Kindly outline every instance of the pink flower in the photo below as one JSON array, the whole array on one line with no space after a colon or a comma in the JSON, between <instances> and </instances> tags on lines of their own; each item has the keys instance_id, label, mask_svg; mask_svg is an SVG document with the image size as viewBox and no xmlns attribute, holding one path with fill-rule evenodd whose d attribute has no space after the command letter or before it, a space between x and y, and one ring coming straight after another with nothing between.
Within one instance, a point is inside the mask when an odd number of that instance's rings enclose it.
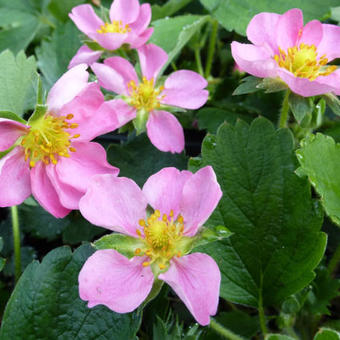
<instances>
[{"instance_id":1,"label":"pink flower","mask_svg":"<svg viewBox=\"0 0 340 340\"><path fill-rule=\"evenodd\" d=\"M208 255L201 253L186 254L189 250L185 246L197 232L216 207L222 194L212 167L208 166L193 174L188 171L180 171L175 168L165 168L150 177L145 184L142 190L131 179L109 175L100 175L93 177L87 192L80 202L80 211L91 223L131 236L131 244L135 243L137 247L133 248L134 254L130 260L113 249L98 250L86 261L79 275L79 291L81 299L88 301L88 307L104 304L115 312L124 313L130 312L137 308L150 293L154 280L162 280L169 284L182 300L198 322L202 325L210 324L210 316L216 313L218 304L220 281L220 271L214 260ZM148 204L155 210L149 218L146 211Z\"/></svg>"},{"instance_id":2,"label":"pink flower","mask_svg":"<svg viewBox=\"0 0 340 340\"><path fill-rule=\"evenodd\" d=\"M164 85L157 85L157 78L168 57L165 51L153 44L148 44L138 49L140 63L142 75L142 81L138 79L136 71L128 61L120 57L112 57L105 60L104 64L94 63L92 68L98 79L101 86L120 95L122 99L117 99L106 102L106 108L116 116L121 126L132 120L138 132L142 132L146 128L148 136L153 144L161 151L176 153L183 151L184 147L184 135L182 127L174 115L164 110L168 105L188 109L196 109L204 105L208 97L208 91L203 89L207 86L207 81L197 73L189 70L182 70L172 73L165 81Z\"/></svg>"},{"instance_id":3,"label":"pink flower","mask_svg":"<svg viewBox=\"0 0 340 340\"><path fill-rule=\"evenodd\" d=\"M107 50L115 50L119 48L124 44L129 44L131 48L137 48L145 44L153 32L153 28L147 28L151 19L151 8L149 3L140 5L138 0L114 0L110 9L110 22L105 22L96 15L92 7L86 4L74 7L72 11L69 15L78 28L90 38L101 46ZM72 67L80 63L84 63L91 64L100 57L102 51L93 51L83 45L72 60L69 67Z\"/></svg>"},{"instance_id":4,"label":"pink flower","mask_svg":"<svg viewBox=\"0 0 340 340\"><path fill-rule=\"evenodd\" d=\"M281 15L274 13L261 13L255 16L250 22L247 29L247 37L254 44L241 44L237 42L232 42L231 47L233 56L238 65L245 71L257 77L264 78L279 78L288 85L291 90L297 94L306 97L332 92L340 95L340 70L335 66L326 66L328 62L340 56L340 27L328 24L322 24L315 19L303 26L303 15L300 9L292 9Z\"/></svg>"},{"instance_id":5,"label":"pink flower","mask_svg":"<svg viewBox=\"0 0 340 340\"><path fill-rule=\"evenodd\" d=\"M73 209L78 209L79 200L86 190L90 178L96 174L109 174L118 175L119 170L107 163L105 149L100 145L89 141L99 135L112 130L117 123L112 116L106 117L102 114L95 114L105 100L97 83L88 83L87 65L79 65L65 73L50 90L47 100L48 111L40 117L31 119L26 125L16 121L0 118L0 151L9 151L0 161L0 207L6 207L21 204L31 193L43 207L56 217L64 217Z\"/></svg>"}]
</instances>

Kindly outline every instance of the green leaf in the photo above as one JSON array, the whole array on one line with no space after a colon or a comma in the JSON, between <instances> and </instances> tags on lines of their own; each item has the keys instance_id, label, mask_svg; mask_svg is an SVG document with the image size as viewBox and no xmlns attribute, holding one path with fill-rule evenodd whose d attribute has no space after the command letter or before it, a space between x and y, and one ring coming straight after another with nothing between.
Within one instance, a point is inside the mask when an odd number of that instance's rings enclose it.
<instances>
[{"instance_id":1,"label":"green leaf","mask_svg":"<svg viewBox=\"0 0 340 340\"><path fill-rule=\"evenodd\" d=\"M144 184L148 177L165 167L175 167L181 170L186 169L187 163L187 157L183 154L174 154L162 152L155 148L145 134L142 134L131 141L127 143L120 145L111 144L107 151L108 162L120 169L120 176L123 176L131 178L140 186Z\"/></svg>"},{"instance_id":2,"label":"green leaf","mask_svg":"<svg viewBox=\"0 0 340 340\"><path fill-rule=\"evenodd\" d=\"M241 84L234 90L233 95L239 95L257 92L257 91L261 91L260 90L257 86L262 82L262 79L260 78L255 77L251 76L247 76L241 80Z\"/></svg>"},{"instance_id":3,"label":"green leaf","mask_svg":"<svg viewBox=\"0 0 340 340\"><path fill-rule=\"evenodd\" d=\"M199 0L202 4L219 22L224 28L230 31L233 30L242 35L246 36L246 29L251 19L257 14L261 12L272 12L282 14L292 8L299 8L303 11L305 23L314 19L321 19L329 10L331 6L335 6L339 4L338 0L325 0L321 2L318 0L312 0L308 1L300 0L295 1L279 0L274 1L268 0L244 0L232 1L210 0Z\"/></svg>"},{"instance_id":4,"label":"green leaf","mask_svg":"<svg viewBox=\"0 0 340 340\"><path fill-rule=\"evenodd\" d=\"M220 241L228 238L234 234L225 227L223 226L216 226L208 228L204 227L203 226L200 230L199 234L194 237L191 246L191 250L197 247L208 244L212 242Z\"/></svg>"},{"instance_id":5,"label":"green leaf","mask_svg":"<svg viewBox=\"0 0 340 340\"><path fill-rule=\"evenodd\" d=\"M266 90L265 91L265 93L273 93L282 91L287 89L288 88L286 84L279 78L264 78L261 83L257 85L257 88Z\"/></svg>"},{"instance_id":6,"label":"green leaf","mask_svg":"<svg viewBox=\"0 0 340 340\"><path fill-rule=\"evenodd\" d=\"M27 122L16 114L12 112L8 111L0 111L0 117L12 120L17 121L23 124L26 124Z\"/></svg>"},{"instance_id":7,"label":"green leaf","mask_svg":"<svg viewBox=\"0 0 340 340\"><path fill-rule=\"evenodd\" d=\"M168 59L162 69L164 71L166 68L179 53L181 50L189 41L201 28L205 23L209 21L210 17L209 16L189 15L182 16L178 16L173 18L166 18L155 21L151 24L154 28L154 32L149 42L156 44L165 50L168 54Z\"/></svg>"},{"instance_id":8,"label":"green leaf","mask_svg":"<svg viewBox=\"0 0 340 340\"><path fill-rule=\"evenodd\" d=\"M182 8L189 4L189 3L193 1L194 0L168 0L165 4L161 6L157 4L153 5L152 8L152 19L153 21L162 18L171 16Z\"/></svg>"},{"instance_id":9,"label":"green leaf","mask_svg":"<svg viewBox=\"0 0 340 340\"><path fill-rule=\"evenodd\" d=\"M313 111L313 104L311 98L305 97L300 96L290 91L288 99L289 105L289 106L297 122L299 123L303 120L306 115L310 115Z\"/></svg>"},{"instance_id":10,"label":"green leaf","mask_svg":"<svg viewBox=\"0 0 340 340\"><path fill-rule=\"evenodd\" d=\"M327 328L321 328L317 333L314 338L314 340L340 340L340 333L334 330Z\"/></svg>"},{"instance_id":11,"label":"green leaf","mask_svg":"<svg viewBox=\"0 0 340 340\"><path fill-rule=\"evenodd\" d=\"M79 37L79 32L73 22L68 22L57 27L50 40L43 40L40 46L36 48L36 54L38 59L37 63L39 68L44 76L45 84L48 89L67 71L68 64L81 45Z\"/></svg>"},{"instance_id":12,"label":"green leaf","mask_svg":"<svg viewBox=\"0 0 340 340\"><path fill-rule=\"evenodd\" d=\"M95 247L97 250L106 249L114 249L125 256L129 258L133 257L136 254L134 253L137 248L142 248L146 245L140 239L125 235L116 233L112 233L112 234L104 236L98 240L94 242Z\"/></svg>"},{"instance_id":13,"label":"green leaf","mask_svg":"<svg viewBox=\"0 0 340 340\"><path fill-rule=\"evenodd\" d=\"M109 340L134 339L140 324L141 317L140 313L118 314L103 306L99 306L89 309L84 301L79 298L78 285L78 274L83 264L93 251L88 244L77 249L73 254L68 247L62 247L52 250L40 263L36 261L29 265L21 277L7 305L4 315L0 335L0 339L75 339L98 339Z\"/></svg>"},{"instance_id":14,"label":"green leaf","mask_svg":"<svg viewBox=\"0 0 340 340\"><path fill-rule=\"evenodd\" d=\"M265 338L265 340L296 340L296 339L286 335L278 334L267 334Z\"/></svg>"},{"instance_id":15,"label":"green leaf","mask_svg":"<svg viewBox=\"0 0 340 340\"><path fill-rule=\"evenodd\" d=\"M23 52L21 52L15 57L10 51L6 50L0 54L0 66L1 70L0 75L0 111L10 111L21 117L24 112L24 107L26 99L32 85L32 80L36 71L36 66L34 57L27 58Z\"/></svg>"},{"instance_id":16,"label":"green leaf","mask_svg":"<svg viewBox=\"0 0 340 340\"><path fill-rule=\"evenodd\" d=\"M68 15L71 11L73 7L77 6L84 3L84 0L51 0L48 6L50 13L54 15L59 20L64 22L65 21L69 18Z\"/></svg>"},{"instance_id":17,"label":"green leaf","mask_svg":"<svg viewBox=\"0 0 340 340\"><path fill-rule=\"evenodd\" d=\"M340 6L336 7L332 7L331 10L331 17L333 20L338 22L339 24L340 20Z\"/></svg>"},{"instance_id":18,"label":"green leaf","mask_svg":"<svg viewBox=\"0 0 340 340\"><path fill-rule=\"evenodd\" d=\"M300 173L307 175L310 181L320 196L322 204L326 212L336 224L340 225L340 184L339 167L338 165L340 161L340 145L335 143L333 139L318 132L316 135L307 136L301 143L301 148L297 150L297 156L301 166Z\"/></svg>"},{"instance_id":19,"label":"green leaf","mask_svg":"<svg viewBox=\"0 0 340 340\"><path fill-rule=\"evenodd\" d=\"M327 105L330 107L334 114L340 116L340 102L339 98L335 95L331 93L330 93L323 95L324 100L325 99Z\"/></svg>"},{"instance_id":20,"label":"green leaf","mask_svg":"<svg viewBox=\"0 0 340 340\"><path fill-rule=\"evenodd\" d=\"M322 211L316 201L311 200L310 185L306 179L301 179L295 175L296 161L293 151L293 137L288 129L275 130L272 124L264 118L257 118L250 126L239 120L234 127L227 124L221 126L216 136L207 135L203 142L201 166L210 164L214 169L223 192L222 200L205 226L224 225L234 234L229 239L204 246L201 250L213 256L220 267L222 278L220 294L223 298L237 303L258 306L261 294L265 305L273 305L306 286L315 276L313 271L323 256L326 244L326 235L319 232L323 218Z\"/></svg>"}]
</instances>

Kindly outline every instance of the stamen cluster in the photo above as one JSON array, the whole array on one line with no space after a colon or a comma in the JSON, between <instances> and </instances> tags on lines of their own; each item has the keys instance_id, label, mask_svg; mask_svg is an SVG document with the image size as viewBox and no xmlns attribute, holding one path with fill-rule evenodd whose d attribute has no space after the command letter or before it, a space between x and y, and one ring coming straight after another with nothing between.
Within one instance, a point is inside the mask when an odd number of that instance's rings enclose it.
<instances>
[{"instance_id":1,"label":"stamen cluster","mask_svg":"<svg viewBox=\"0 0 340 340\"><path fill-rule=\"evenodd\" d=\"M131 32L131 29L128 24L123 25L123 23L120 19L120 21L115 21L115 20L110 23L107 23L107 22L103 25L100 26L100 29L97 30L97 32L102 34L109 33L119 33L123 34L129 32Z\"/></svg>"},{"instance_id":2,"label":"stamen cluster","mask_svg":"<svg viewBox=\"0 0 340 340\"><path fill-rule=\"evenodd\" d=\"M79 134L72 135L65 130L70 129L74 129L78 127L78 123L71 123L66 121L74 118L73 114L69 114L66 116L55 116L51 114L46 114L40 119L32 124L26 135L21 139L21 145L24 149L25 161L29 160L30 167L34 167L38 161L43 161L46 165L50 163L57 164L59 157L70 157L69 151L76 152L75 148L71 146L71 140L79 137Z\"/></svg>"},{"instance_id":3,"label":"stamen cluster","mask_svg":"<svg viewBox=\"0 0 340 340\"><path fill-rule=\"evenodd\" d=\"M279 66L286 69L292 73L297 77L306 78L311 81L315 80L318 76L326 76L330 74L338 68L334 65L325 67L328 61L325 55L318 58L317 55L317 49L315 45L309 45L302 43L300 45L288 48L287 53L279 47L279 55L275 55L274 58Z\"/></svg>"},{"instance_id":4,"label":"stamen cluster","mask_svg":"<svg viewBox=\"0 0 340 340\"><path fill-rule=\"evenodd\" d=\"M139 223L143 230L145 236L143 236L141 231L137 228L137 233L139 236L145 243L145 249L137 248L135 251L135 255L140 256L147 255L150 260L143 263L143 266L148 266L156 262L160 270L165 270L169 265L169 260L175 256L179 257L182 255L177 246L183 235L184 225L183 217L180 214L175 221L172 209L168 217L165 213L161 216L160 210L156 210L150 217L145 220L140 220Z\"/></svg>"}]
</instances>

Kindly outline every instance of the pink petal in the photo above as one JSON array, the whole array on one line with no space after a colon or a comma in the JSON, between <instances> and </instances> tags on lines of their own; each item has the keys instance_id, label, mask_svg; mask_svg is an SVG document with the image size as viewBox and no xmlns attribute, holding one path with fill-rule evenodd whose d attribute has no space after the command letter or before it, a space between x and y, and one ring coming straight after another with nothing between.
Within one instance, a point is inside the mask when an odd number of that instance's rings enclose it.
<instances>
[{"instance_id":1,"label":"pink petal","mask_svg":"<svg viewBox=\"0 0 340 340\"><path fill-rule=\"evenodd\" d=\"M270 77L275 77L277 65L273 58L272 54L266 48L252 45L250 44L242 44L234 41L231 45L231 49L232 55L234 59L241 69L246 72L257 77L263 78Z\"/></svg>"},{"instance_id":2,"label":"pink petal","mask_svg":"<svg viewBox=\"0 0 340 340\"><path fill-rule=\"evenodd\" d=\"M320 43L317 50L319 56L326 55L328 61L335 59L340 57L340 27L335 25L327 24L322 24L323 33L321 42Z\"/></svg>"},{"instance_id":3,"label":"pink petal","mask_svg":"<svg viewBox=\"0 0 340 340\"><path fill-rule=\"evenodd\" d=\"M64 207L61 203L55 188L47 175L45 166L42 162L38 162L35 167L31 169L31 181L32 191L33 195L42 207L50 213L57 218L62 218L66 216L71 210Z\"/></svg>"},{"instance_id":4,"label":"pink petal","mask_svg":"<svg viewBox=\"0 0 340 340\"><path fill-rule=\"evenodd\" d=\"M278 22L281 15L274 13L269 13L263 12L254 16L251 20L247 28L247 38L255 45L268 47L273 53L277 53L278 49L276 41L276 31Z\"/></svg>"},{"instance_id":5,"label":"pink petal","mask_svg":"<svg viewBox=\"0 0 340 340\"><path fill-rule=\"evenodd\" d=\"M0 151L4 151L11 147L16 141L19 137L23 135L28 131L28 127L25 125L19 122L11 120L10 119L0 118Z\"/></svg>"},{"instance_id":6,"label":"pink petal","mask_svg":"<svg viewBox=\"0 0 340 340\"><path fill-rule=\"evenodd\" d=\"M181 125L178 121L176 117L170 113L165 111L152 111L149 116L146 126L148 136L151 142L154 146L160 150L165 152L178 153L182 152L184 148L184 134L183 129Z\"/></svg>"},{"instance_id":7,"label":"pink petal","mask_svg":"<svg viewBox=\"0 0 340 340\"><path fill-rule=\"evenodd\" d=\"M122 21L124 25L125 24L129 24L134 22L138 18L140 9L139 1L137 0L114 0L110 8L110 18L113 22L114 20L118 21Z\"/></svg>"},{"instance_id":8,"label":"pink petal","mask_svg":"<svg viewBox=\"0 0 340 340\"><path fill-rule=\"evenodd\" d=\"M93 307L101 303L117 313L126 313L131 312L137 308L146 298L150 292L153 284L154 277L150 267L143 267L142 264L146 259L141 257L135 257L130 260L113 249L106 249L97 251L87 259L79 274L79 294L81 299L89 302L88 307Z\"/></svg>"},{"instance_id":9,"label":"pink petal","mask_svg":"<svg viewBox=\"0 0 340 340\"><path fill-rule=\"evenodd\" d=\"M200 90L205 88L208 84L208 83L204 77L203 77L199 74L193 71L187 70L181 70L179 71L173 72L166 80L164 84L165 89L169 89L186 90L189 86L190 90Z\"/></svg>"},{"instance_id":10,"label":"pink petal","mask_svg":"<svg viewBox=\"0 0 340 340\"><path fill-rule=\"evenodd\" d=\"M99 44L99 45L108 50L115 50L121 47L125 42L128 36L128 33L100 33L96 32L92 34L91 38Z\"/></svg>"},{"instance_id":11,"label":"pink petal","mask_svg":"<svg viewBox=\"0 0 340 340\"><path fill-rule=\"evenodd\" d=\"M147 206L147 202L141 190L135 182L130 179L122 177L117 177L113 175L97 175L91 179L86 193L80 201L79 208L83 216L93 224L104 227L111 230L132 236L137 237L136 229L138 228L140 219L145 219L146 214L145 210Z\"/></svg>"},{"instance_id":12,"label":"pink petal","mask_svg":"<svg viewBox=\"0 0 340 340\"><path fill-rule=\"evenodd\" d=\"M308 22L303 28L301 37L298 43L298 44L303 43L309 45L313 45L318 46L322 38L323 34L322 24L317 20L313 20L313 21Z\"/></svg>"},{"instance_id":13,"label":"pink petal","mask_svg":"<svg viewBox=\"0 0 340 340\"><path fill-rule=\"evenodd\" d=\"M289 10L282 15L281 16L278 21L276 34L277 40L277 45L282 49L286 51L289 47L295 46L302 32L303 26L303 15L300 9L296 8Z\"/></svg>"},{"instance_id":14,"label":"pink petal","mask_svg":"<svg viewBox=\"0 0 340 340\"><path fill-rule=\"evenodd\" d=\"M31 192L30 177L30 173L28 165L24 160L24 155L22 147L16 147L6 155L0 159L0 206L5 207L17 205L22 203L26 198L30 196Z\"/></svg>"},{"instance_id":15,"label":"pink petal","mask_svg":"<svg viewBox=\"0 0 340 340\"><path fill-rule=\"evenodd\" d=\"M140 6L140 9L138 18L133 23L129 24L129 25L131 29L135 34L139 34L146 30L146 29L149 25L151 20L151 7L149 3L145 3Z\"/></svg>"},{"instance_id":16,"label":"pink petal","mask_svg":"<svg viewBox=\"0 0 340 340\"><path fill-rule=\"evenodd\" d=\"M134 81L137 85L138 83L138 78L135 70L131 63L127 60L121 57L112 57L105 60L104 64L110 67L118 73L123 79L125 84L129 83L130 81ZM127 84L126 86L126 92L127 90Z\"/></svg>"},{"instance_id":17,"label":"pink petal","mask_svg":"<svg viewBox=\"0 0 340 340\"><path fill-rule=\"evenodd\" d=\"M201 253L195 253L178 258L173 258L171 265L168 271L159 275L159 279L164 280L176 293L181 299L199 324L206 327L210 322L210 315L216 315L219 298L219 293L221 277L220 271L215 261L208 255Z\"/></svg>"},{"instance_id":18,"label":"pink petal","mask_svg":"<svg viewBox=\"0 0 340 340\"><path fill-rule=\"evenodd\" d=\"M138 49L138 53L141 67L142 73L148 80L152 79L156 80L158 74L168 59L167 53L161 48L153 44L149 44L143 46Z\"/></svg>"},{"instance_id":19,"label":"pink petal","mask_svg":"<svg viewBox=\"0 0 340 340\"><path fill-rule=\"evenodd\" d=\"M87 65L83 64L80 64L67 71L54 85L51 89L49 93L47 98L47 102L48 108L50 112L58 113L61 107L72 100L76 96L87 86L88 77L89 75L87 71Z\"/></svg>"},{"instance_id":20,"label":"pink petal","mask_svg":"<svg viewBox=\"0 0 340 340\"><path fill-rule=\"evenodd\" d=\"M80 5L73 8L71 14L70 12L69 16L71 19L76 25L80 31L81 31L87 35L92 38L91 35L99 29L101 28L99 27L105 23L96 15L91 5L83 4L85 5Z\"/></svg>"},{"instance_id":21,"label":"pink petal","mask_svg":"<svg viewBox=\"0 0 340 340\"><path fill-rule=\"evenodd\" d=\"M138 35L137 35L132 32L129 35L126 41L126 43L129 43L131 48L136 49L140 48L142 46L148 41L152 34L154 30L154 28L147 28L142 34Z\"/></svg>"},{"instance_id":22,"label":"pink petal","mask_svg":"<svg viewBox=\"0 0 340 340\"><path fill-rule=\"evenodd\" d=\"M56 191L60 201L63 206L69 209L74 210L79 210L79 202L80 198L84 195L84 193L69 185L62 182L57 175L56 168L54 164L50 164L46 166L46 171L47 175Z\"/></svg>"},{"instance_id":23,"label":"pink petal","mask_svg":"<svg viewBox=\"0 0 340 340\"><path fill-rule=\"evenodd\" d=\"M143 192L148 202L155 210L157 209L163 214L169 215L171 210L173 210L175 219L180 212L180 206L183 188L185 183L193 174L188 171L179 171L178 169L171 167L167 168L164 168L155 174L149 177L143 187Z\"/></svg>"},{"instance_id":24,"label":"pink petal","mask_svg":"<svg viewBox=\"0 0 340 340\"><path fill-rule=\"evenodd\" d=\"M106 130L105 132L112 131L123 126L130 121L136 118L136 108L129 106L126 102L121 99L114 99L109 101L104 102L99 109L96 115L99 126Z\"/></svg>"},{"instance_id":25,"label":"pink petal","mask_svg":"<svg viewBox=\"0 0 340 340\"><path fill-rule=\"evenodd\" d=\"M338 67L338 69L331 73L330 75L326 76L322 76L318 77L315 81L320 84L323 84L329 86L333 88L330 92L334 92L335 94L340 95L340 70Z\"/></svg>"},{"instance_id":26,"label":"pink petal","mask_svg":"<svg viewBox=\"0 0 340 340\"><path fill-rule=\"evenodd\" d=\"M100 144L92 142L73 142L72 145L76 150L76 152L71 152L71 157L67 158L61 156L56 166L57 174L62 182L71 186L84 193L86 192L91 177L98 174L109 174L118 175L119 169L110 165L106 159L106 151Z\"/></svg>"},{"instance_id":27,"label":"pink petal","mask_svg":"<svg viewBox=\"0 0 340 340\"><path fill-rule=\"evenodd\" d=\"M72 68L80 64L85 64L90 66L92 64L97 61L100 57L102 53L102 51L94 51L85 45L84 45L79 48L79 49L75 55L71 60L68 66L68 69Z\"/></svg>"},{"instance_id":28,"label":"pink petal","mask_svg":"<svg viewBox=\"0 0 340 340\"><path fill-rule=\"evenodd\" d=\"M185 182L183 189L183 194L181 204L181 212L184 219L184 227L185 225L184 234L187 236L194 236L197 232L198 228L207 220L214 210L222 196L222 192L216 178L213 168L210 166L206 166L198 171Z\"/></svg>"},{"instance_id":29,"label":"pink petal","mask_svg":"<svg viewBox=\"0 0 340 340\"><path fill-rule=\"evenodd\" d=\"M118 72L114 69L107 65L102 64L98 63L94 63L91 67L93 71L97 77L100 85L106 89L116 93L121 94L128 95L128 94L124 77Z\"/></svg>"},{"instance_id":30,"label":"pink petal","mask_svg":"<svg viewBox=\"0 0 340 340\"><path fill-rule=\"evenodd\" d=\"M102 134L109 132L113 130L111 127L117 125L115 117L109 116L102 116L98 110L104 102L104 97L97 83L89 83L83 91L70 102L63 106L60 111L61 115L73 114L75 117L67 122L72 123L77 123L78 127L74 129L69 129L68 132L72 135L78 134L81 136L75 141L89 141Z\"/></svg>"},{"instance_id":31,"label":"pink petal","mask_svg":"<svg viewBox=\"0 0 340 340\"><path fill-rule=\"evenodd\" d=\"M306 78L295 77L292 73L282 68L277 71L279 77L285 82L292 92L293 92L304 97L309 97L326 93L332 92L334 88L329 84L327 84L327 76L319 77L315 80L311 81ZM325 81L325 83L322 82Z\"/></svg>"}]
</instances>

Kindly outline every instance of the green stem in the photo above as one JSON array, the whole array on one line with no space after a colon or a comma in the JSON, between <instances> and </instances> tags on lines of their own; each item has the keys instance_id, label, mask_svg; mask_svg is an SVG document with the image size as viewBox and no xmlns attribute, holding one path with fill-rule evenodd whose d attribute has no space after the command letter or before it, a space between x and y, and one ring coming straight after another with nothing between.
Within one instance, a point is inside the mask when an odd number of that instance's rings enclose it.
<instances>
[{"instance_id":1,"label":"green stem","mask_svg":"<svg viewBox=\"0 0 340 340\"><path fill-rule=\"evenodd\" d=\"M267 333L266 320L263 305L263 298L262 294L263 288L263 276L261 275L260 283L258 307L259 317L260 324L261 330L264 336L266 336Z\"/></svg>"},{"instance_id":2,"label":"green stem","mask_svg":"<svg viewBox=\"0 0 340 340\"><path fill-rule=\"evenodd\" d=\"M280 115L279 124L279 128L282 128L287 127L287 124L289 116L289 103L288 99L289 99L290 90L288 89L287 88L286 92L282 105Z\"/></svg>"},{"instance_id":3,"label":"green stem","mask_svg":"<svg viewBox=\"0 0 340 340\"><path fill-rule=\"evenodd\" d=\"M335 251L328 264L328 271L330 275L332 275L336 269L339 263L340 259L340 244Z\"/></svg>"},{"instance_id":4,"label":"green stem","mask_svg":"<svg viewBox=\"0 0 340 340\"><path fill-rule=\"evenodd\" d=\"M212 25L208 50L206 65L205 72L205 78L208 78L210 75L214 57L218 30L218 24L217 20L213 20L211 24Z\"/></svg>"},{"instance_id":5,"label":"green stem","mask_svg":"<svg viewBox=\"0 0 340 340\"><path fill-rule=\"evenodd\" d=\"M225 339L236 340L243 340L243 338L234 333L223 326L217 322L213 319L211 319L210 324L209 326L217 333L224 337Z\"/></svg>"},{"instance_id":6,"label":"green stem","mask_svg":"<svg viewBox=\"0 0 340 340\"><path fill-rule=\"evenodd\" d=\"M17 283L21 274L21 258L20 237L20 230L19 225L18 210L17 206L12 206L11 208L12 226L13 234L14 250L15 270L15 282Z\"/></svg>"},{"instance_id":7,"label":"green stem","mask_svg":"<svg viewBox=\"0 0 340 340\"><path fill-rule=\"evenodd\" d=\"M198 71L200 75L204 76L204 74L202 64L200 53L200 49L198 45L195 47L194 54L195 52L195 57L197 68Z\"/></svg>"}]
</instances>

